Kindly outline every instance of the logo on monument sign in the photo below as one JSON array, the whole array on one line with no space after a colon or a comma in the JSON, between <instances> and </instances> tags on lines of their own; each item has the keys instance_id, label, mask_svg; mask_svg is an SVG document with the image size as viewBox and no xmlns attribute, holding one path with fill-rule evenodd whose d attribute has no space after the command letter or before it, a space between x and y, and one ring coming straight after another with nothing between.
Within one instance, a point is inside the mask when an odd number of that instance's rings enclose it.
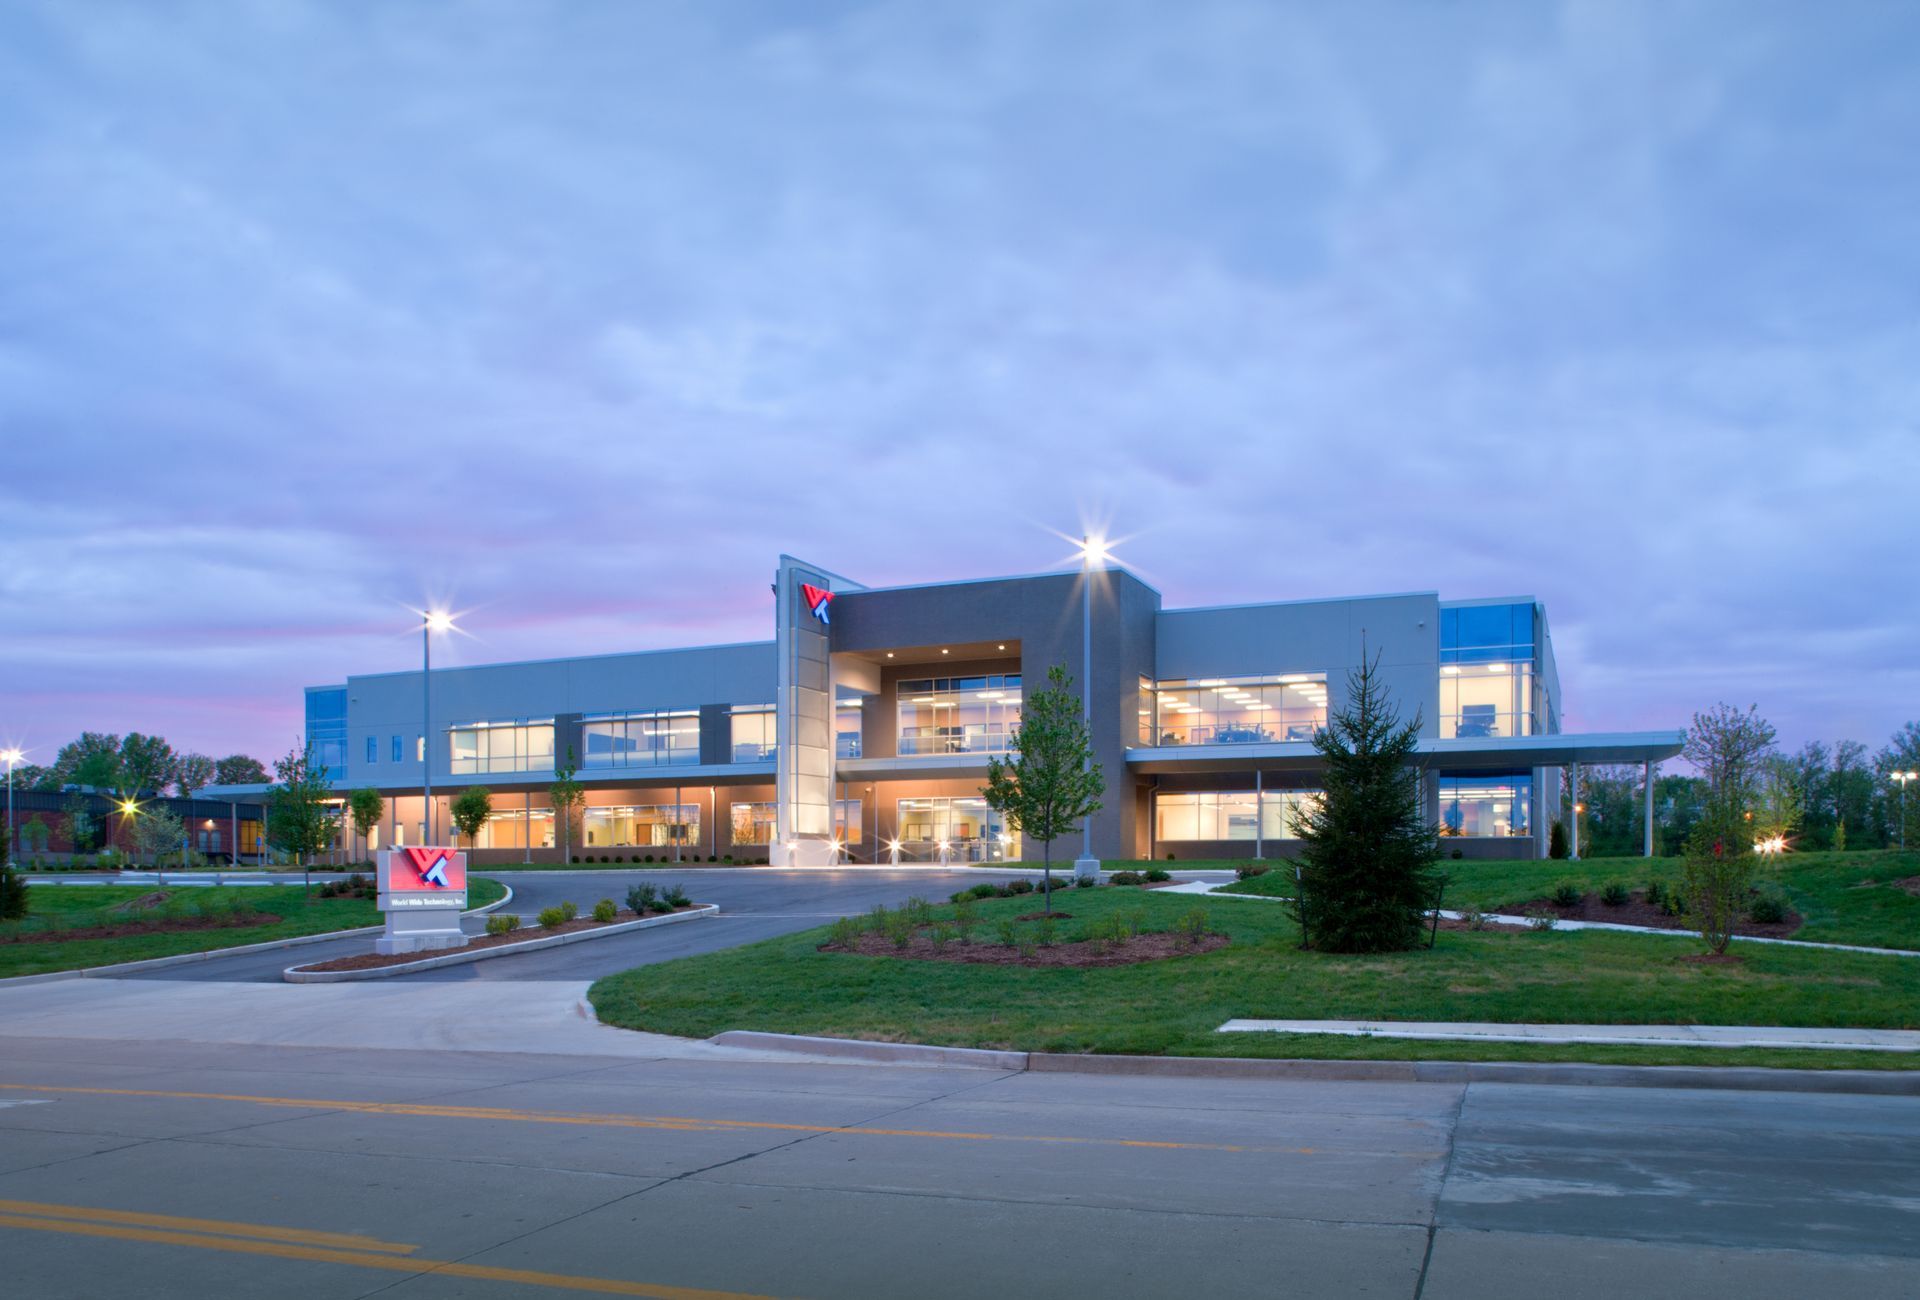
<instances>
[{"instance_id":1,"label":"logo on monument sign","mask_svg":"<svg viewBox=\"0 0 1920 1300\"><path fill-rule=\"evenodd\" d=\"M414 888L447 889L464 888L464 878L456 882L449 877L449 870L462 876L452 849L409 847L403 850L420 883L410 886Z\"/></svg>"},{"instance_id":2,"label":"logo on monument sign","mask_svg":"<svg viewBox=\"0 0 1920 1300\"><path fill-rule=\"evenodd\" d=\"M801 592L808 607L817 619L823 624L829 624L829 605L834 596L831 591L804 582L801 586Z\"/></svg>"}]
</instances>

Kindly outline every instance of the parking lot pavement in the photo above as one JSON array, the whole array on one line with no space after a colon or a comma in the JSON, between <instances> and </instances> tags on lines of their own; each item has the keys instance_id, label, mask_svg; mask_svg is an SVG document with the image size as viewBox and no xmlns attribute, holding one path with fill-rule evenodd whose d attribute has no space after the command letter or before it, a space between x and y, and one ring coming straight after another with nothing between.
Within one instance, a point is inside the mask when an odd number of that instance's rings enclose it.
<instances>
[{"instance_id":1,"label":"parking lot pavement","mask_svg":"<svg viewBox=\"0 0 1920 1300\"><path fill-rule=\"evenodd\" d=\"M874 1296L1500 1296L1912 1296L1920 1293L1920 1100L1546 1087L1079 1076L707 1056L623 1059L562 1053L339 1049L53 1038L9 1038L0 1059L0 1237L12 1290L37 1297L120 1295L443 1296L563 1294Z\"/></svg>"}]
</instances>

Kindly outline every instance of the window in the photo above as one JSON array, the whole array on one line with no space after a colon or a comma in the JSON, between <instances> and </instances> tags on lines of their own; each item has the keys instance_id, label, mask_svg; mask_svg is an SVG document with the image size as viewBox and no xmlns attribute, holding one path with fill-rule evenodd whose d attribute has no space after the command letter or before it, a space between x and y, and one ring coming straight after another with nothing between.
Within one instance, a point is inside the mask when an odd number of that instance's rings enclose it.
<instances>
[{"instance_id":1,"label":"window","mask_svg":"<svg viewBox=\"0 0 1920 1300\"><path fill-rule=\"evenodd\" d=\"M396 764L403 762L403 737L397 733L391 737L391 761Z\"/></svg>"},{"instance_id":2,"label":"window","mask_svg":"<svg viewBox=\"0 0 1920 1300\"><path fill-rule=\"evenodd\" d=\"M1441 611L1440 656L1442 663L1492 662L1534 659L1534 610L1531 604L1515 604L1444 606Z\"/></svg>"},{"instance_id":3,"label":"window","mask_svg":"<svg viewBox=\"0 0 1920 1300\"><path fill-rule=\"evenodd\" d=\"M366 737L365 750L365 760L368 765L375 765L377 761L378 745L376 736L370 735Z\"/></svg>"},{"instance_id":4,"label":"window","mask_svg":"<svg viewBox=\"0 0 1920 1300\"><path fill-rule=\"evenodd\" d=\"M479 839L480 847L497 849L553 847L555 843L554 816L551 809L492 812L482 828Z\"/></svg>"},{"instance_id":5,"label":"window","mask_svg":"<svg viewBox=\"0 0 1920 1300\"><path fill-rule=\"evenodd\" d=\"M697 844L700 839L700 806L695 804L589 807L582 812L584 843L589 846L622 846L659 847Z\"/></svg>"},{"instance_id":6,"label":"window","mask_svg":"<svg viewBox=\"0 0 1920 1300\"><path fill-rule=\"evenodd\" d=\"M634 714L598 715L582 722L585 751L582 767L643 767L698 764L699 758L699 722L697 710L684 710Z\"/></svg>"},{"instance_id":7,"label":"window","mask_svg":"<svg viewBox=\"0 0 1920 1300\"><path fill-rule=\"evenodd\" d=\"M1320 791L1296 790L1272 790L1261 792L1160 792L1155 797L1155 841L1233 841L1296 839L1295 818L1306 813L1320 799Z\"/></svg>"},{"instance_id":8,"label":"window","mask_svg":"<svg viewBox=\"0 0 1920 1300\"><path fill-rule=\"evenodd\" d=\"M1151 713L1154 721L1148 733L1156 745L1171 746L1277 742L1309 740L1326 723L1328 697L1325 673L1296 673L1270 676L1163 681L1154 686L1143 685L1142 710ZM1143 728L1148 727L1148 718L1141 718Z\"/></svg>"},{"instance_id":9,"label":"window","mask_svg":"<svg viewBox=\"0 0 1920 1300\"><path fill-rule=\"evenodd\" d=\"M347 761L347 700L345 687L308 690L306 694L306 738L313 751L315 759L330 780L345 777Z\"/></svg>"},{"instance_id":10,"label":"window","mask_svg":"<svg viewBox=\"0 0 1920 1300\"><path fill-rule=\"evenodd\" d=\"M554 755L554 726L549 720L537 723L484 723L450 729L451 761L450 772L455 775L552 770Z\"/></svg>"},{"instance_id":11,"label":"window","mask_svg":"<svg viewBox=\"0 0 1920 1300\"><path fill-rule=\"evenodd\" d=\"M1020 837L1007 829L1001 814L991 809L984 798L974 797L899 799L897 806L896 834L903 860L936 861L944 854L949 861L964 862L1013 860L1019 857Z\"/></svg>"},{"instance_id":12,"label":"window","mask_svg":"<svg viewBox=\"0 0 1920 1300\"><path fill-rule=\"evenodd\" d=\"M863 724L863 707L861 699L840 700L835 707L835 736L836 758L856 758L861 757Z\"/></svg>"},{"instance_id":13,"label":"window","mask_svg":"<svg viewBox=\"0 0 1920 1300\"><path fill-rule=\"evenodd\" d=\"M771 758L775 752L776 736L776 715L772 705L747 708L734 708L731 713L732 761L737 763L762 761Z\"/></svg>"},{"instance_id":14,"label":"window","mask_svg":"<svg viewBox=\"0 0 1920 1300\"><path fill-rule=\"evenodd\" d=\"M1531 773L1450 776L1444 773L1439 778L1441 835L1451 837L1522 837L1530 834Z\"/></svg>"},{"instance_id":15,"label":"window","mask_svg":"<svg viewBox=\"0 0 1920 1300\"><path fill-rule=\"evenodd\" d=\"M425 749L425 738L423 734L416 737L416 762L424 763L426 758Z\"/></svg>"},{"instance_id":16,"label":"window","mask_svg":"<svg viewBox=\"0 0 1920 1300\"><path fill-rule=\"evenodd\" d=\"M1440 737L1445 738L1489 738L1533 735L1533 678L1531 662L1495 662L1440 665Z\"/></svg>"},{"instance_id":17,"label":"window","mask_svg":"<svg viewBox=\"0 0 1920 1300\"><path fill-rule=\"evenodd\" d=\"M862 801L858 799L835 801L835 837L843 846L862 843Z\"/></svg>"},{"instance_id":18,"label":"window","mask_svg":"<svg viewBox=\"0 0 1920 1300\"><path fill-rule=\"evenodd\" d=\"M930 754L1006 753L1021 716L1021 676L1015 674L970 677L901 680L897 685L899 730L897 753L902 756Z\"/></svg>"},{"instance_id":19,"label":"window","mask_svg":"<svg viewBox=\"0 0 1920 1300\"><path fill-rule=\"evenodd\" d=\"M768 845L772 843L776 818L776 805L772 801L731 804L730 842L735 845Z\"/></svg>"}]
</instances>

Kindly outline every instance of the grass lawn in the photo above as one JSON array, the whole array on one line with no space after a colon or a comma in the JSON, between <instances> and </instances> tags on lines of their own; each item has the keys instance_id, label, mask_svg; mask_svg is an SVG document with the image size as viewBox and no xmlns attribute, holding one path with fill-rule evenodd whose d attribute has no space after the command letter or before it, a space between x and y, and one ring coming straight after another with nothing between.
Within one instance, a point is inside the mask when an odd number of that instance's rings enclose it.
<instances>
[{"instance_id":1,"label":"grass lawn","mask_svg":"<svg viewBox=\"0 0 1920 1300\"><path fill-rule=\"evenodd\" d=\"M380 924L382 918L372 901L316 898L305 903L301 886L195 887L179 890L174 896L192 899L236 899L252 909L282 918L266 924L128 935L112 938L22 943L0 942L0 977L43 973L231 947L291 937ZM72 886L30 885L27 925L75 928L99 923L98 912L155 891L149 886ZM498 882L475 878L469 884L469 905L481 906L501 898L505 891ZM0 926L0 937L20 931L21 923Z\"/></svg>"},{"instance_id":2,"label":"grass lawn","mask_svg":"<svg viewBox=\"0 0 1920 1300\"><path fill-rule=\"evenodd\" d=\"M1920 896L1906 891L1894 882L1920 875L1920 852L1789 853L1762 873L1761 884L1775 886L1807 921L1794 939L1920 950ZM1679 883L1682 863L1676 858L1625 857L1562 861L1444 861L1441 868L1450 875L1445 904L1454 910L1471 904L1489 911L1509 907L1548 895L1557 884L1568 881L1591 893L1613 882L1640 889L1655 878L1671 885ZM1276 864L1271 872L1227 887L1230 892L1276 895L1291 894L1292 872L1286 864Z\"/></svg>"},{"instance_id":3,"label":"grass lawn","mask_svg":"<svg viewBox=\"0 0 1920 1300\"><path fill-rule=\"evenodd\" d=\"M1569 1060L1646 1064L1750 1064L1810 1067L1917 1068L1915 1057L1888 1053L1454 1043L1214 1033L1229 1017L1370 1018L1552 1022L1758 1024L1920 1029L1920 960L1754 947L1739 966L1705 966L1679 960L1701 950L1697 942L1672 937L1568 932L1441 932L1435 949L1370 958L1303 953L1282 907L1106 888L1069 892L1056 903L1076 919L1063 925L1063 939L1111 909L1145 908L1151 929L1164 929L1183 912L1200 905L1234 944L1218 952L1118 968L1041 970L816 952L824 929L637 969L599 980L589 994L601 1019L613 1025L692 1037L739 1029L1024 1050L1205 1056ZM995 920L1035 909L1032 895L979 903L982 936L992 934Z\"/></svg>"}]
</instances>

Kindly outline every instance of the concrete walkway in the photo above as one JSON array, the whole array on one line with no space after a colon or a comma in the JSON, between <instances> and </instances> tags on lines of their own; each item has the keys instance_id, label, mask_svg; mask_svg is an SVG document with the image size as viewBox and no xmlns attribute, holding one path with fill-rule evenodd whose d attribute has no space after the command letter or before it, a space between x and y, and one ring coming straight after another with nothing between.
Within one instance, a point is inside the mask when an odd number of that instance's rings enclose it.
<instances>
[{"instance_id":1,"label":"concrete walkway","mask_svg":"<svg viewBox=\"0 0 1920 1300\"><path fill-rule=\"evenodd\" d=\"M1515 1024L1484 1022L1439 1022L1265 1019L1231 1019L1216 1032L1226 1033L1248 1032L1327 1035L1405 1039L1540 1043L1549 1044L1681 1045L1723 1048L1759 1048L1920 1052L1920 1031L1803 1027L1576 1024Z\"/></svg>"}]
</instances>

